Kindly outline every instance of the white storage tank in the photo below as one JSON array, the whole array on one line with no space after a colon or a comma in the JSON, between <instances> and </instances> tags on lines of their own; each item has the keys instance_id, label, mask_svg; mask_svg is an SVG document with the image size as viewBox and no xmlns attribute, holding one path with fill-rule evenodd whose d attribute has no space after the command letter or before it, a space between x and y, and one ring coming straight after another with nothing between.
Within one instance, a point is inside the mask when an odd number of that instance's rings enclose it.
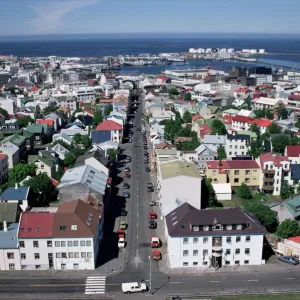
<instances>
[{"instance_id":1,"label":"white storage tank","mask_svg":"<svg viewBox=\"0 0 300 300\"><path fill-rule=\"evenodd\" d=\"M259 49L259 53L262 54L266 53L265 52L265 49Z\"/></svg>"},{"instance_id":2,"label":"white storage tank","mask_svg":"<svg viewBox=\"0 0 300 300\"><path fill-rule=\"evenodd\" d=\"M229 53L234 53L234 48L230 48L226 51Z\"/></svg>"},{"instance_id":3,"label":"white storage tank","mask_svg":"<svg viewBox=\"0 0 300 300\"><path fill-rule=\"evenodd\" d=\"M189 51L189 53L197 53L197 50L194 48L190 48Z\"/></svg>"},{"instance_id":4,"label":"white storage tank","mask_svg":"<svg viewBox=\"0 0 300 300\"><path fill-rule=\"evenodd\" d=\"M207 48L206 51L206 53L211 53L212 52L212 48Z\"/></svg>"},{"instance_id":5,"label":"white storage tank","mask_svg":"<svg viewBox=\"0 0 300 300\"><path fill-rule=\"evenodd\" d=\"M250 53L253 54L257 54L257 50L255 49L250 49Z\"/></svg>"},{"instance_id":6,"label":"white storage tank","mask_svg":"<svg viewBox=\"0 0 300 300\"><path fill-rule=\"evenodd\" d=\"M205 53L205 49L201 48L198 48L197 52L198 50L198 53Z\"/></svg>"}]
</instances>

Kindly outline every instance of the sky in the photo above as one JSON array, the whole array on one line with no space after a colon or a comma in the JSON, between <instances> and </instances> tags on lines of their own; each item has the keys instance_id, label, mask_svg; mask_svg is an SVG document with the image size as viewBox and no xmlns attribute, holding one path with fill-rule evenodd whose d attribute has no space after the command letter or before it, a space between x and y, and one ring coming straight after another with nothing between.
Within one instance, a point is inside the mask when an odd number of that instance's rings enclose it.
<instances>
[{"instance_id":1,"label":"sky","mask_svg":"<svg viewBox=\"0 0 300 300\"><path fill-rule=\"evenodd\" d=\"M160 33L165 32L178 33L281 33L300 34L300 0L1 0L0 36L29 35L103 33Z\"/></svg>"}]
</instances>

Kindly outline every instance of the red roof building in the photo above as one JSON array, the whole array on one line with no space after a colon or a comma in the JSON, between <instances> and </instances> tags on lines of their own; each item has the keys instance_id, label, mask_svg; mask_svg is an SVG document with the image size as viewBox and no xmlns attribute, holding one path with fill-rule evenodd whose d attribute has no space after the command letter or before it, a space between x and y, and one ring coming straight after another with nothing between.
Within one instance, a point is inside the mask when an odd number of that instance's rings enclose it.
<instances>
[{"instance_id":1,"label":"red roof building","mask_svg":"<svg viewBox=\"0 0 300 300\"><path fill-rule=\"evenodd\" d=\"M287 165L288 163L288 167L285 169L289 169L289 160L288 156L284 156L278 155L271 153L264 153L259 156L260 163L262 168L265 169L265 168L264 164L268 162L272 162L275 167L283 167Z\"/></svg>"},{"instance_id":2,"label":"red roof building","mask_svg":"<svg viewBox=\"0 0 300 300\"><path fill-rule=\"evenodd\" d=\"M203 117L198 114L194 115L192 117L192 122L194 122L200 119L205 119Z\"/></svg>"},{"instance_id":3,"label":"red roof building","mask_svg":"<svg viewBox=\"0 0 300 300\"><path fill-rule=\"evenodd\" d=\"M50 238L52 237L52 233L54 217L55 213L43 212L24 212L21 217L19 228L18 237L22 239L41 238Z\"/></svg>"},{"instance_id":4,"label":"red roof building","mask_svg":"<svg viewBox=\"0 0 300 300\"><path fill-rule=\"evenodd\" d=\"M36 119L36 124L47 124L51 127L53 127L54 123L54 120L50 120L46 119L48 120L39 119L37 121Z\"/></svg>"},{"instance_id":5,"label":"red roof building","mask_svg":"<svg viewBox=\"0 0 300 300\"><path fill-rule=\"evenodd\" d=\"M7 158L9 157L5 154L0 154L0 160Z\"/></svg>"},{"instance_id":6,"label":"red roof building","mask_svg":"<svg viewBox=\"0 0 300 300\"><path fill-rule=\"evenodd\" d=\"M200 128L200 138L203 139L205 135L206 135L210 134L212 130L211 130L207 124L203 124Z\"/></svg>"},{"instance_id":7,"label":"red roof building","mask_svg":"<svg viewBox=\"0 0 300 300\"><path fill-rule=\"evenodd\" d=\"M265 128L269 127L272 123L272 121L268 119L264 118L254 118L245 116L237 115L232 118L232 121L235 126L232 127L235 129L241 130L244 126L245 129L249 129L245 127L247 123L247 127L250 127L250 125L257 124L257 126ZM239 128L240 127L242 128Z\"/></svg>"},{"instance_id":8,"label":"red roof building","mask_svg":"<svg viewBox=\"0 0 300 300\"><path fill-rule=\"evenodd\" d=\"M119 124L113 121L109 120L105 120L96 127L96 130L121 130L123 129L122 125Z\"/></svg>"},{"instance_id":9,"label":"red roof building","mask_svg":"<svg viewBox=\"0 0 300 300\"><path fill-rule=\"evenodd\" d=\"M217 161L208 161L206 164L208 169L260 169L259 165L258 164L255 160L224 160L220 162L221 161L215 160Z\"/></svg>"},{"instance_id":10,"label":"red roof building","mask_svg":"<svg viewBox=\"0 0 300 300\"><path fill-rule=\"evenodd\" d=\"M300 236L294 236L296 237L292 237L288 238L288 240L296 243L300 243Z\"/></svg>"},{"instance_id":11,"label":"red roof building","mask_svg":"<svg viewBox=\"0 0 300 300\"><path fill-rule=\"evenodd\" d=\"M292 146L287 146L285 150L285 155L288 157L300 157L300 145L294 145Z\"/></svg>"},{"instance_id":12,"label":"red roof building","mask_svg":"<svg viewBox=\"0 0 300 300\"><path fill-rule=\"evenodd\" d=\"M235 92L239 93L244 94L249 91L251 91L247 88L241 88L235 91Z\"/></svg>"}]
</instances>

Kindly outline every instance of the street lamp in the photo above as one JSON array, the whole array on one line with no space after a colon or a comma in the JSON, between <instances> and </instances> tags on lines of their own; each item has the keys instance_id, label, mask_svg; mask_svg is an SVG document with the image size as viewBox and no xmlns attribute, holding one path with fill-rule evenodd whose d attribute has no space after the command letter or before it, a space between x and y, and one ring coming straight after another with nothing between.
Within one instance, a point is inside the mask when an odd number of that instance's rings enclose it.
<instances>
[{"instance_id":1,"label":"street lamp","mask_svg":"<svg viewBox=\"0 0 300 300\"><path fill-rule=\"evenodd\" d=\"M150 272L149 276L150 274L149 278L150 276L149 281L150 284L149 289L149 293L152 294L152 263L151 256L149 256L150 266L150 270L149 274Z\"/></svg>"}]
</instances>

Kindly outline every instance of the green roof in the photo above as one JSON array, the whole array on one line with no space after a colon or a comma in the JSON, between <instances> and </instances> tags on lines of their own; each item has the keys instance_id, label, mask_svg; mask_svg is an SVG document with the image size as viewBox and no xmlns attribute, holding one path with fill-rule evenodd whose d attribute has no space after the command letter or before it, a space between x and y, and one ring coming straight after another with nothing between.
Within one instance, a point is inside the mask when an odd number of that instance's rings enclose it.
<instances>
[{"instance_id":1,"label":"green roof","mask_svg":"<svg viewBox=\"0 0 300 300\"><path fill-rule=\"evenodd\" d=\"M0 203L0 222L6 221L9 223L18 221L18 210L19 204L17 203L12 203L2 202L4 203Z\"/></svg>"},{"instance_id":2,"label":"green roof","mask_svg":"<svg viewBox=\"0 0 300 300\"><path fill-rule=\"evenodd\" d=\"M289 211L293 216L295 218L299 216L300 216L300 196L297 196L293 198L284 202L283 204Z\"/></svg>"},{"instance_id":3,"label":"green roof","mask_svg":"<svg viewBox=\"0 0 300 300\"><path fill-rule=\"evenodd\" d=\"M237 134L249 135L251 139L253 138L257 138L257 134L255 132L249 131L238 131Z\"/></svg>"},{"instance_id":4,"label":"green roof","mask_svg":"<svg viewBox=\"0 0 300 300\"><path fill-rule=\"evenodd\" d=\"M220 111L220 107L218 106L210 106L212 105L208 106L208 108L211 112L212 113L214 114L218 112L219 109Z\"/></svg>"},{"instance_id":5,"label":"green roof","mask_svg":"<svg viewBox=\"0 0 300 300\"><path fill-rule=\"evenodd\" d=\"M50 167L52 167L54 163L55 159L50 153L47 153L43 152L42 155L29 155L28 157L28 161L29 163L33 163L38 160Z\"/></svg>"},{"instance_id":6,"label":"green roof","mask_svg":"<svg viewBox=\"0 0 300 300\"><path fill-rule=\"evenodd\" d=\"M2 142L8 142L8 141L15 145L15 146L20 147L25 140L26 142L26 137L22 136L18 134L14 134L14 135L9 136L2 140Z\"/></svg>"},{"instance_id":7,"label":"green roof","mask_svg":"<svg viewBox=\"0 0 300 300\"><path fill-rule=\"evenodd\" d=\"M31 124L33 125L29 125L26 127L26 131L33 133L40 133L44 132L45 133L47 132L49 127L48 124Z\"/></svg>"},{"instance_id":8,"label":"green roof","mask_svg":"<svg viewBox=\"0 0 300 300\"><path fill-rule=\"evenodd\" d=\"M160 164L161 175L163 179L172 178L172 177L181 176L187 176L191 177L202 178L201 177L198 171L196 164L192 163L187 163L179 161L171 161L173 162L169 162Z\"/></svg>"}]
</instances>

